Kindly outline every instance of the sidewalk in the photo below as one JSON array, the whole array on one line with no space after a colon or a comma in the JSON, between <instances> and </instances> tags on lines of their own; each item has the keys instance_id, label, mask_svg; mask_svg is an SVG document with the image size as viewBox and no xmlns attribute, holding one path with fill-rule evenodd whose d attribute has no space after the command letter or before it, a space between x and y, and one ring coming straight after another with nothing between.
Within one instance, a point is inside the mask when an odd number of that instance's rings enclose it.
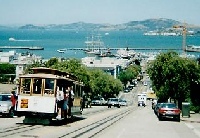
<instances>
[{"instance_id":1,"label":"sidewalk","mask_svg":"<svg viewBox=\"0 0 200 138\"><path fill-rule=\"evenodd\" d=\"M181 115L181 121L183 121L193 123L200 123L200 113L190 113L190 117L182 117Z\"/></svg>"}]
</instances>

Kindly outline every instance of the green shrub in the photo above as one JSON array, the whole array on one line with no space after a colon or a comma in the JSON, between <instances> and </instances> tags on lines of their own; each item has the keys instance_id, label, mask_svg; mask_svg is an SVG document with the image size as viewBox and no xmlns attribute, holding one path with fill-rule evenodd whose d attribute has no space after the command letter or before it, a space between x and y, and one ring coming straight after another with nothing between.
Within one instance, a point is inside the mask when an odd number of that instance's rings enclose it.
<instances>
[{"instance_id":1,"label":"green shrub","mask_svg":"<svg viewBox=\"0 0 200 138\"><path fill-rule=\"evenodd\" d=\"M200 106L196 106L192 105L190 106L190 110L196 112L194 113L199 113L200 111Z\"/></svg>"}]
</instances>

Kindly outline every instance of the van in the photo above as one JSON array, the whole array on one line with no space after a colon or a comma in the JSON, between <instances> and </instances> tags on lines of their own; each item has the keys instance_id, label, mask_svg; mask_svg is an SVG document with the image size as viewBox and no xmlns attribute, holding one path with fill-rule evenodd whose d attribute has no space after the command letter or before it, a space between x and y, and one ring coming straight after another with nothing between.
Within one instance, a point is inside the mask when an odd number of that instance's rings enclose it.
<instances>
[{"instance_id":1,"label":"van","mask_svg":"<svg viewBox=\"0 0 200 138\"><path fill-rule=\"evenodd\" d=\"M145 93L140 93L142 94L138 94L138 106L144 106L145 108L146 104L147 96Z\"/></svg>"}]
</instances>

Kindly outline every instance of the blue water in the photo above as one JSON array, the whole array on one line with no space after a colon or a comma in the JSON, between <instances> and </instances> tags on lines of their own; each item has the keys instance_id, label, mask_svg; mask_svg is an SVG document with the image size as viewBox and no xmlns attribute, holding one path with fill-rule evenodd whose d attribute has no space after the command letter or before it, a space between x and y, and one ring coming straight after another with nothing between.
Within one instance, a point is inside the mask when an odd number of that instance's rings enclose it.
<instances>
[{"instance_id":1,"label":"blue water","mask_svg":"<svg viewBox=\"0 0 200 138\"><path fill-rule=\"evenodd\" d=\"M103 37L100 38L103 40L106 47L115 48L117 47L122 48L130 47L131 48L182 48L182 36L144 36L142 32L124 31L109 31L109 35L105 35L105 32L79 32L64 30L23 30L15 29L11 30L11 29L7 30L3 29L5 30L0 30L0 47L5 46L39 46L44 47L44 50L25 50L15 49L16 52L26 52L28 51L34 54L41 56L45 59L48 59L52 57L81 58L86 56L83 51L78 51L69 50L62 54L57 52L58 49L71 48L85 48L84 40L86 42L86 38L92 34L99 34ZM187 44L196 45L200 45L200 36L188 36L186 40L187 40ZM16 39L16 41L9 41L10 36ZM200 53L194 53L187 53L192 54L198 56ZM152 51L137 51L140 52L154 52ZM3 51L10 51L7 49L3 49ZM117 51L113 51L114 54ZM181 52L180 50L176 52Z\"/></svg>"}]
</instances>

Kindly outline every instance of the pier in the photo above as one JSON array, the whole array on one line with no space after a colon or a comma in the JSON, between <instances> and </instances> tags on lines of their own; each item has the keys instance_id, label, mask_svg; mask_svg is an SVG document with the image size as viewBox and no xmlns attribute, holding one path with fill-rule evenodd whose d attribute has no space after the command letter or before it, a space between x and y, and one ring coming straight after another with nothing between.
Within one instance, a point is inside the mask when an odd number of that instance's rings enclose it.
<instances>
[{"instance_id":1,"label":"pier","mask_svg":"<svg viewBox=\"0 0 200 138\"><path fill-rule=\"evenodd\" d=\"M156 51L163 50L183 50L180 48L122 48L118 47L120 48L97 48L93 50L118 50L122 49L135 50L153 50L151 51L156 50ZM36 46L0 46L0 50L3 49L21 49L36 50L44 50L44 47ZM83 50L81 51L87 50L87 48L81 47L79 48L65 48L65 50Z\"/></svg>"},{"instance_id":2,"label":"pier","mask_svg":"<svg viewBox=\"0 0 200 138\"><path fill-rule=\"evenodd\" d=\"M0 46L0 49L22 49L35 50L44 50L44 48L39 46Z\"/></svg>"},{"instance_id":3,"label":"pier","mask_svg":"<svg viewBox=\"0 0 200 138\"><path fill-rule=\"evenodd\" d=\"M183 50L180 48L97 48L99 49L96 48L95 50L109 50L107 49L112 50L118 50L122 49L135 50ZM83 51L88 49L86 48L66 48L66 50L83 50Z\"/></svg>"}]
</instances>

